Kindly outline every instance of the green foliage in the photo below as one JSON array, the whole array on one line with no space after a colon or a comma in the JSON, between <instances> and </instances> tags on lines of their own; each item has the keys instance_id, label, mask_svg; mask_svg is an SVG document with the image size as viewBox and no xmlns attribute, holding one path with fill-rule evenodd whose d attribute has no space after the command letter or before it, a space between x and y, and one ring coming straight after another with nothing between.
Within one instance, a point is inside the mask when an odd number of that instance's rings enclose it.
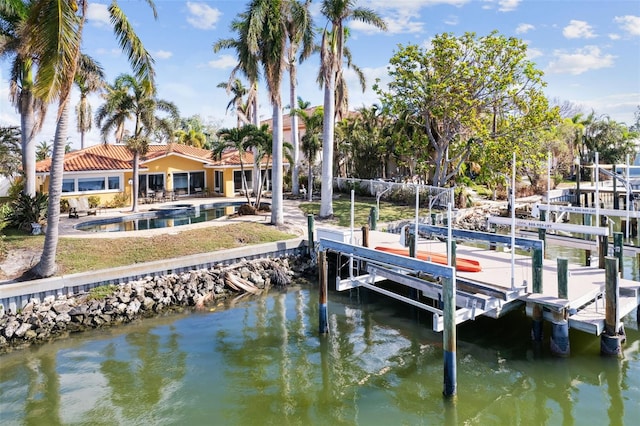
<instances>
[{"instance_id":1,"label":"green foliage","mask_svg":"<svg viewBox=\"0 0 640 426\"><path fill-rule=\"evenodd\" d=\"M11 211L11 207L8 204L4 203L0 205L0 259L4 258L6 254L6 244L4 240L6 235L2 232L4 228L8 225L8 217Z\"/></svg>"},{"instance_id":2,"label":"green foliage","mask_svg":"<svg viewBox=\"0 0 640 426\"><path fill-rule=\"evenodd\" d=\"M557 111L549 109L543 90L542 72L527 60L527 45L519 39L506 37L493 32L486 36L477 38L472 32L459 37L448 34L436 35L428 49L415 45L400 46L399 51L391 58L389 91L377 90L385 107L400 121L411 128L413 133L403 143L403 152L415 160L415 171L420 166L425 170L432 169L432 183L436 186L444 186L455 178L463 164L470 159L482 165L486 174L508 173L513 150L518 151L518 158L526 157L530 163L539 159L532 154L546 151L540 148L541 141L534 137L537 132L554 124L557 118Z\"/></svg>"},{"instance_id":3,"label":"green foliage","mask_svg":"<svg viewBox=\"0 0 640 426\"><path fill-rule=\"evenodd\" d=\"M100 197L98 196L90 196L88 197L89 207L92 208L96 208L100 206Z\"/></svg>"},{"instance_id":4,"label":"green foliage","mask_svg":"<svg viewBox=\"0 0 640 426\"><path fill-rule=\"evenodd\" d=\"M25 181L24 177L21 175L17 177L11 182L11 185L8 192L8 194L9 198L13 200L17 198L23 192L24 188Z\"/></svg>"},{"instance_id":5,"label":"green foliage","mask_svg":"<svg viewBox=\"0 0 640 426\"><path fill-rule=\"evenodd\" d=\"M69 210L69 203L68 199L61 198L60 203L60 211L63 212L68 212Z\"/></svg>"},{"instance_id":6,"label":"green foliage","mask_svg":"<svg viewBox=\"0 0 640 426\"><path fill-rule=\"evenodd\" d=\"M31 227L31 223L38 223L42 224L46 221L48 202L48 198L47 194L37 193L34 197L25 194L21 194L13 201L11 206L12 210L9 216L9 220L10 226L24 230L29 230Z\"/></svg>"},{"instance_id":7,"label":"green foliage","mask_svg":"<svg viewBox=\"0 0 640 426\"><path fill-rule=\"evenodd\" d=\"M11 176L17 173L21 165L20 131L19 127L0 127L0 175L5 176Z\"/></svg>"},{"instance_id":8,"label":"green foliage","mask_svg":"<svg viewBox=\"0 0 640 426\"><path fill-rule=\"evenodd\" d=\"M111 201L107 203L107 207L110 208L118 208L127 206L129 201L127 194L124 192L120 192L114 196Z\"/></svg>"},{"instance_id":9,"label":"green foliage","mask_svg":"<svg viewBox=\"0 0 640 426\"><path fill-rule=\"evenodd\" d=\"M88 298L91 300L98 300L96 301L104 300L105 298L114 294L118 287L117 285L112 284L108 285L100 286L90 289Z\"/></svg>"}]
</instances>

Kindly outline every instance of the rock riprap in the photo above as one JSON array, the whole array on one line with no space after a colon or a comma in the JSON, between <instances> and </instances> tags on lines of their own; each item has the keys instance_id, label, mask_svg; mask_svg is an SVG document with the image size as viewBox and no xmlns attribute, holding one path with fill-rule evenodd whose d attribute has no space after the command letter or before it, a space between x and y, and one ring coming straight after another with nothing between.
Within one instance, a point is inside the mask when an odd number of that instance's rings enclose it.
<instances>
[{"instance_id":1,"label":"rock riprap","mask_svg":"<svg viewBox=\"0 0 640 426\"><path fill-rule=\"evenodd\" d=\"M300 275L311 266L302 258L284 257L239 262L232 265L224 265L181 273L162 276L148 277L118 285L106 286L88 293L71 295L49 296L42 301L32 300L17 313L7 313L0 318L0 352L48 341L74 332L126 323L172 310L180 310L191 307L202 308L213 302L247 293L257 294L271 287L282 287L288 285L293 277Z\"/></svg>"}]
</instances>

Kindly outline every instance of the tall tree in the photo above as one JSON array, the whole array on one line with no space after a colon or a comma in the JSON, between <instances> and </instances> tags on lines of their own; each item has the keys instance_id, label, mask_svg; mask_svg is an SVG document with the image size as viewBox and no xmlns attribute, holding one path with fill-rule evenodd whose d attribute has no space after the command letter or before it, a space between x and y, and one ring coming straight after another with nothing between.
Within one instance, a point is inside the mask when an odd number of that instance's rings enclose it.
<instances>
[{"instance_id":1,"label":"tall tree","mask_svg":"<svg viewBox=\"0 0 640 426\"><path fill-rule=\"evenodd\" d=\"M321 51L321 70L324 83L323 161L322 166L322 176L320 218L333 217L333 174L334 136L336 109L335 105L336 89L336 82L342 80L342 62L344 55L344 30L346 22L353 19L372 25L386 31L386 24L379 15L369 8L355 7L356 0L322 0L321 13L326 17L328 22L322 34Z\"/></svg>"},{"instance_id":2,"label":"tall tree","mask_svg":"<svg viewBox=\"0 0 640 426\"><path fill-rule=\"evenodd\" d=\"M45 102L58 100L58 111L50 175L47 226L42 257L32 271L35 276L45 277L53 275L57 269L55 261L58 239L58 229L64 160L64 152L68 131L69 103L71 90L79 63L81 42L88 4L87 0L37 0L30 9L27 21L22 29L24 36L23 51L30 52L36 56L38 66L34 94ZM136 34L116 0L112 0L108 10L117 40L129 59L134 72L139 79L149 81L154 88L153 60ZM151 0L147 0L156 17L155 6Z\"/></svg>"},{"instance_id":3,"label":"tall tree","mask_svg":"<svg viewBox=\"0 0 640 426\"><path fill-rule=\"evenodd\" d=\"M11 177L17 174L20 168L21 162L20 135L20 129L17 127L0 127L0 176Z\"/></svg>"},{"instance_id":4,"label":"tall tree","mask_svg":"<svg viewBox=\"0 0 640 426\"><path fill-rule=\"evenodd\" d=\"M310 114L303 109L299 109L295 112L303 121L305 128L305 133L301 139L302 149L307 159L308 165L308 200L312 202L312 197L314 185L313 167L314 167L318 153L322 146L322 134L324 114L322 107L318 107Z\"/></svg>"},{"instance_id":5,"label":"tall tree","mask_svg":"<svg viewBox=\"0 0 640 426\"><path fill-rule=\"evenodd\" d=\"M231 72L227 85L227 90L231 92L238 72L242 73L248 80L250 85L247 92L247 99L245 103L247 114L247 121L259 128L260 122L258 107L259 103L258 98L259 60L256 52L251 51L248 40L249 34L249 22L250 18L248 13L240 13L237 18L232 21L231 26L231 31L237 34L237 38L219 39L213 46L214 54L223 49L231 49L235 50L238 61L237 65ZM253 176L253 183L254 187L258 187L260 182L260 168L254 165ZM254 156L257 156L257 152L254 148Z\"/></svg>"},{"instance_id":6,"label":"tall tree","mask_svg":"<svg viewBox=\"0 0 640 426\"><path fill-rule=\"evenodd\" d=\"M251 205L250 197L250 193L246 179L244 167L247 148L250 146L249 140L253 131L257 128L250 124L237 128L224 128L219 130L217 134L219 138L218 144L214 148L214 157L219 157L223 151L229 148L237 150L239 158L241 171L241 184L244 192L247 198L247 203Z\"/></svg>"},{"instance_id":7,"label":"tall tree","mask_svg":"<svg viewBox=\"0 0 640 426\"><path fill-rule=\"evenodd\" d=\"M445 186L455 178L475 147L482 151L493 174L508 173L513 149L526 151L532 153L531 161L543 161L547 154L538 148L539 139L530 137L537 131L553 125L558 118L557 109L550 109L543 91L542 73L526 57L527 46L520 39L504 37L493 32L486 36L478 38L471 32L457 38L450 34L438 34L431 42L430 48L425 49L415 45L401 46L391 60L389 91L378 91L384 103L394 114L403 115L412 125L421 126L429 148L428 155L417 159L421 166L428 169L433 186ZM418 138L417 143L425 142Z\"/></svg>"},{"instance_id":8,"label":"tall tree","mask_svg":"<svg viewBox=\"0 0 640 426\"><path fill-rule=\"evenodd\" d=\"M76 108L77 130L80 134L81 149L85 149L85 134L92 129L92 109L88 99L89 94L100 91L104 87L105 75L101 65L87 55L81 54L77 73L75 77L75 82L80 92L80 98Z\"/></svg>"},{"instance_id":9,"label":"tall tree","mask_svg":"<svg viewBox=\"0 0 640 426\"><path fill-rule=\"evenodd\" d=\"M271 224L276 225L283 225L283 176L284 172L283 163L284 158L281 86L284 71L286 67L286 46L287 32L285 26L288 0L252 0L247 11L248 23L247 41L250 52L258 57L262 67L273 111L272 118L273 143L272 192L272 201Z\"/></svg>"},{"instance_id":10,"label":"tall tree","mask_svg":"<svg viewBox=\"0 0 640 426\"><path fill-rule=\"evenodd\" d=\"M305 0L304 4L294 0L289 2L286 17L286 27L288 40L287 55L287 62L289 74L290 92L290 104L293 109L297 98L297 63L305 60L311 55L314 49L313 38L314 34L313 29L313 22L309 8L312 0ZM291 143L293 147L292 186L292 193L297 196L299 192L299 150L300 152L299 140L298 117L293 111L290 115L291 131Z\"/></svg>"},{"instance_id":11,"label":"tall tree","mask_svg":"<svg viewBox=\"0 0 640 426\"><path fill-rule=\"evenodd\" d=\"M146 155L151 136L159 126L170 136L175 132L169 122L180 120L176 106L170 102L156 98L154 88L149 80L139 80L128 74L123 74L117 77L113 86L120 89L113 93L115 100L108 100L100 109L96 119L104 140L111 131L114 124L118 121L114 117L124 117L133 120L133 133L125 142L134 157L133 164L132 212L138 211L139 183L138 178L140 157ZM170 116L169 120L156 116L157 111L167 112Z\"/></svg>"},{"instance_id":12,"label":"tall tree","mask_svg":"<svg viewBox=\"0 0 640 426\"><path fill-rule=\"evenodd\" d=\"M22 168L25 181L23 193L34 197L36 189L35 165L36 159L36 146L35 137L41 129L45 116L48 104L34 95L35 73L37 57L33 53L23 48L25 41L21 28L25 24L36 0L7 0L0 3L0 58L12 58L10 74L10 99L20 115L21 127Z\"/></svg>"},{"instance_id":13,"label":"tall tree","mask_svg":"<svg viewBox=\"0 0 640 426\"><path fill-rule=\"evenodd\" d=\"M251 105L247 102L245 102L244 98L250 91L244 86L239 78L234 78L233 81L223 82L219 83L217 87L226 89L228 95L231 94L232 98L227 105L226 111L235 110L237 118L237 127L241 127L242 125L251 124L252 112Z\"/></svg>"}]
</instances>

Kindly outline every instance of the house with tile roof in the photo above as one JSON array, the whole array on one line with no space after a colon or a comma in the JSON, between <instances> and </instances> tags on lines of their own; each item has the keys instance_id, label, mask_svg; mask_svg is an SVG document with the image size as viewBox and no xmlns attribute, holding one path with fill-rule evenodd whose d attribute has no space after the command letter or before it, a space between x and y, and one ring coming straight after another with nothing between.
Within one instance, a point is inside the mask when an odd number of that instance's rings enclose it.
<instances>
[{"instance_id":1,"label":"house with tile roof","mask_svg":"<svg viewBox=\"0 0 640 426\"><path fill-rule=\"evenodd\" d=\"M244 172L248 186L252 190L253 156L250 151L242 153L243 168L241 165L238 150L227 150L218 158L214 158L211 151L190 146L172 143L159 145L154 144L149 146L148 153L140 158L139 167L139 189L141 197L146 197L148 192L162 192L171 193L177 197L185 197L206 194L232 197L242 191L242 167ZM108 204L115 196L123 193L131 200L133 168L133 154L123 144L101 144L65 154L62 197L99 196L101 204ZM48 192L51 159L45 159L36 163L36 173L39 192ZM266 157L260 161L263 171L270 163Z\"/></svg>"}]
</instances>

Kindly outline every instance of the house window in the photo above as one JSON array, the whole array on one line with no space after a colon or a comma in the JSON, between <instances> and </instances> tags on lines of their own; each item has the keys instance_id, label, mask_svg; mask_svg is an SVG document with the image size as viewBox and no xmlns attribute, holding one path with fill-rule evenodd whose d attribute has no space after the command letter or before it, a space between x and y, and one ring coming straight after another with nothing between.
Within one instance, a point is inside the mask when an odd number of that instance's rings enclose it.
<instances>
[{"instance_id":1,"label":"house window","mask_svg":"<svg viewBox=\"0 0 640 426\"><path fill-rule=\"evenodd\" d=\"M251 191L253 183L252 180L252 170L244 170L244 180L247 182L243 183L242 180L242 171L234 171L234 191L237 192L244 191L245 185L246 183L246 187Z\"/></svg>"},{"instance_id":2,"label":"house window","mask_svg":"<svg viewBox=\"0 0 640 426\"><path fill-rule=\"evenodd\" d=\"M75 179L63 179L62 190L63 193L75 192Z\"/></svg>"},{"instance_id":3,"label":"house window","mask_svg":"<svg viewBox=\"0 0 640 426\"><path fill-rule=\"evenodd\" d=\"M63 178L62 191L64 193L87 192L97 192L109 190L112 191L116 191L121 190L121 180L120 176L85 176L85 177Z\"/></svg>"},{"instance_id":4,"label":"house window","mask_svg":"<svg viewBox=\"0 0 640 426\"><path fill-rule=\"evenodd\" d=\"M200 171L196 172L191 172L173 173L173 189L177 194L182 195L198 194L203 192L205 187L205 177L204 172Z\"/></svg>"},{"instance_id":5,"label":"house window","mask_svg":"<svg viewBox=\"0 0 640 426\"><path fill-rule=\"evenodd\" d=\"M222 193L223 191L223 172L221 171L215 171L214 174L214 191L218 193Z\"/></svg>"},{"instance_id":6,"label":"house window","mask_svg":"<svg viewBox=\"0 0 640 426\"><path fill-rule=\"evenodd\" d=\"M94 178L78 178L77 182L78 186L78 192L100 191L105 189L105 177L96 177Z\"/></svg>"},{"instance_id":7,"label":"house window","mask_svg":"<svg viewBox=\"0 0 640 426\"><path fill-rule=\"evenodd\" d=\"M120 178L118 177L112 176L107 178L108 182L108 189L111 190L119 190L120 188Z\"/></svg>"}]
</instances>

